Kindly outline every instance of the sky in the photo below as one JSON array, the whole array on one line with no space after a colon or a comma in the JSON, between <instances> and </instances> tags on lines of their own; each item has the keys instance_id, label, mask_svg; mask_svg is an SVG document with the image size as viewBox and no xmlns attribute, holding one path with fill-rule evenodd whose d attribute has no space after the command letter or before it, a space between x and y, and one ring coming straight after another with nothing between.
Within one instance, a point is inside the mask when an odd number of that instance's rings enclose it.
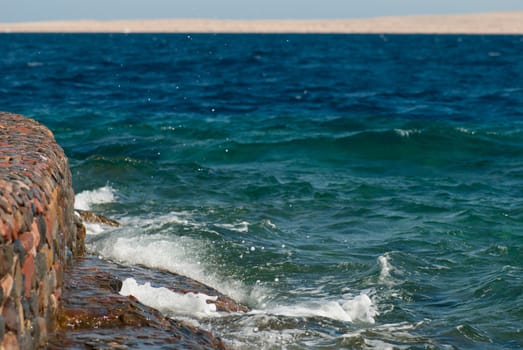
<instances>
[{"instance_id":1,"label":"sky","mask_svg":"<svg viewBox=\"0 0 523 350\"><path fill-rule=\"evenodd\" d=\"M360 18L386 16L424 14L444 14L523 10L523 0L329 0L162 0L0 0L0 22L93 19L103 20L118 19L189 18L237 19L320 19L343 18Z\"/></svg>"}]
</instances>

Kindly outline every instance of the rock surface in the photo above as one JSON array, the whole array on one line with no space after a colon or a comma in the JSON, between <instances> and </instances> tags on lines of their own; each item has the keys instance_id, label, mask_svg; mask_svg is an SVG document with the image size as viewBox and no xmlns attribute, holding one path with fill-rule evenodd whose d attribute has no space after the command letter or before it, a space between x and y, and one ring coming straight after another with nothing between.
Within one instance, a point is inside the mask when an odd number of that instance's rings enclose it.
<instances>
[{"instance_id":1,"label":"rock surface","mask_svg":"<svg viewBox=\"0 0 523 350\"><path fill-rule=\"evenodd\" d=\"M76 220L73 212L74 202L71 174L66 156L55 140L53 135L46 127L31 119L15 114L0 112L0 329L0 349L30 349L45 345L48 334L56 323L65 267L72 262L73 257L83 252L85 230L79 229L81 222Z\"/></svg>"},{"instance_id":2,"label":"rock surface","mask_svg":"<svg viewBox=\"0 0 523 350\"><path fill-rule=\"evenodd\" d=\"M63 306L59 319L60 329L50 337L48 349L135 349L139 348L170 349L176 348L183 349L222 349L226 348L220 339L215 337L209 332L199 329L189 324L164 317L161 313L140 303L132 296L127 297L117 294L123 284L115 275L132 274L134 269L104 261L91 256L86 256L77 260L74 267L67 270L65 274L66 280L63 291Z\"/></svg>"},{"instance_id":3,"label":"rock surface","mask_svg":"<svg viewBox=\"0 0 523 350\"><path fill-rule=\"evenodd\" d=\"M80 210L76 209L75 211L80 217L83 222L94 223L99 223L114 227L119 227L120 223L103 215L92 213L94 212L84 210Z\"/></svg>"}]
</instances>

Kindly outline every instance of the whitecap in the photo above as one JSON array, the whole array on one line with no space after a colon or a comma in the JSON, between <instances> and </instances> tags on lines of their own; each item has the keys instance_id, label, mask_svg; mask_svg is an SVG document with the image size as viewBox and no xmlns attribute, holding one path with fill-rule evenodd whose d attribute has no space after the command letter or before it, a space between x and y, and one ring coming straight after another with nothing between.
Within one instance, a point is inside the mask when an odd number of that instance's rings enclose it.
<instances>
[{"instance_id":1,"label":"whitecap","mask_svg":"<svg viewBox=\"0 0 523 350\"><path fill-rule=\"evenodd\" d=\"M390 273L393 268L391 264L390 263L390 255L387 253L383 255L378 257L378 262L380 266L380 272L379 281L382 283L390 282L391 277Z\"/></svg>"},{"instance_id":2,"label":"whitecap","mask_svg":"<svg viewBox=\"0 0 523 350\"><path fill-rule=\"evenodd\" d=\"M409 137L413 134L420 134L421 132L420 130L416 129L394 129L394 132L399 135L399 136L408 138Z\"/></svg>"},{"instance_id":3,"label":"whitecap","mask_svg":"<svg viewBox=\"0 0 523 350\"><path fill-rule=\"evenodd\" d=\"M122 284L120 294L124 296L132 295L144 304L154 308L170 316L182 315L186 315L199 318L219 315L214 303L207 303L207 301L216 301L218 296L211 296L201 293L187 293L183 294L174 292L164 287L154 287L148 282L140 284L133 278L127 278Z\"/></svg>"},{"instance_id":4,"label":"whitecap","mask_svg":"<svg viewBox=\"0 0 523 350\"><path fill-rule=\"evenodd\" d=\"M212 270L213 266L208 242L204 240L198 240L191 237L160 233L149 234L151 226L158 228L162 226L160 222L148 222L144 219L145 223L135 225L124 225L120 228L112 229L105 235L91 236L86 245L89 252L101 256L106 259L116 261L128 265L139 265L168 271L185 276L210 286L239 301L251 303L258 299L254 295L256 289L264 289L260 286L256 286L251 289L247 288L242 282L232 279L225 278Z\"/></svg>"},{"instance_id":5,"label":"whitecap","mask_svg":"<svg viewBox=\"0 0 523 350\"><path fill-rule=\"evenodd\" d=\"M83 191L75 195L75 203L74 208L80 210L91 210L92 205L110 203L114 202L116 199L116 191L111 186L107 185L106 186L93 190L89 190Z\"/></svg>"},{"instance_id":6,"label":"whitecap","mask_svg":"<svg viewBox=\"0 0 523 350\"><path fill-rule=\"evenodd\" d=\"M226 229L232 231L241 233L245 233L249 231L249 227L250 223L246 221L240 221L242 222L238 222L231 224L215 224L214 226Z\"/></svg>"},{"instance_id":7,"label":"whitecap","mask_svg":"<svg viewBox=\"0 0 523 350\"><path fill-rule=\"evenodd\" d=\"M349 300L333 301L322 300L320 301L310 301L299 304L271 307L266 310L260 311L253 311L283 316L294 317L321 317L344 322L362 322L371 324L375 324L375 318L379 313L376 306L367 294L363 293Z\"/></svg>"},{"instance_id":8,"label":"whitecap","mask_svg":"<svg viewBox=\"0 0 523 350\"><path fill-rule=\"evenodd\" d=\"M472 131L466 128L462 127L459 127L455 129L458 131L466 134L475 135L476 133L476 131Z\"/></svg>"}]
</instances>

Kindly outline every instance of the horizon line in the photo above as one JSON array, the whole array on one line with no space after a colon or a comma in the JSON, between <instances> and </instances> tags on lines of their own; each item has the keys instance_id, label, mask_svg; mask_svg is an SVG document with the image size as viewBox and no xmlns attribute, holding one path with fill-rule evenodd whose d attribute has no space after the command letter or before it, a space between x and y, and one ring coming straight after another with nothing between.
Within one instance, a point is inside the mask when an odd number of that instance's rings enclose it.
<instances>
[{"instance_id":1,"label":"horizon line","mask_svg":"<svg viewBox=\"0 0 523 350\"><path fill-rule=\"evenodd\" d=\"M419 14L399 16L384 16L364 18L310 19L229 19L195 18L126 19L115 19L105 20L89 19L12 22L0 22L0 33L155 33L290 33L342 33L415 34L523 34L523 11L499 12L492 12L449 14Z\"/></svg>"}]
</instances>

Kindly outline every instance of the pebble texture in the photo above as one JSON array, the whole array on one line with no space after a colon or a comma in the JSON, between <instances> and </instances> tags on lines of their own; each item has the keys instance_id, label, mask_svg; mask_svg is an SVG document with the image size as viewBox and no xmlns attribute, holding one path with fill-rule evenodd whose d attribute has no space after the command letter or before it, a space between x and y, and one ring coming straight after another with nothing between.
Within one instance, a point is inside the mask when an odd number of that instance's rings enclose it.
<instances>
[{"instance_id":1,"label":"pebble texture","mask_svg":"<svg viewBox=\"0 0 523 350\"><path fill-rule=\"evenodd\" d=\"M74 214L74 195L68 161L62 149L57 144L51 131L34 120L15 114L0 112L0 350L9 349L32 349L42 347L47 343L47 336L55 327L59 313L64 268L71 263L73 257L83 253L85 230L81 229L81 221Z\"/></svg>"}]
</instances>

